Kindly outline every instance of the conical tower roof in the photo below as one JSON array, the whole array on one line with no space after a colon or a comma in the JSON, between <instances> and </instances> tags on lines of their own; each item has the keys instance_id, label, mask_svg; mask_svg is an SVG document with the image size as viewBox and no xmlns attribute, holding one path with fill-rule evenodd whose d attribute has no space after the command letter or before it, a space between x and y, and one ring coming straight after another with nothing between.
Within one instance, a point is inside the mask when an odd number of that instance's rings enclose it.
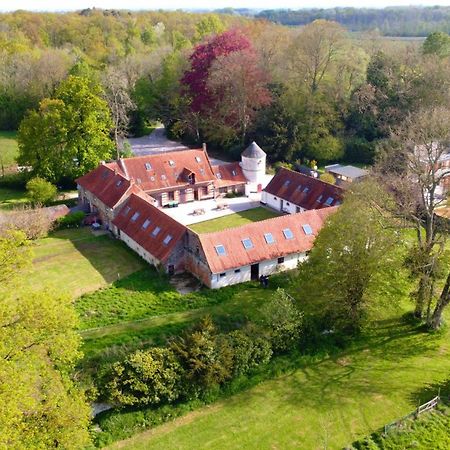
<instances>
[{"instance_id":1,"label":"conical tower roof","mask_svg":"<svg viewBox=\"0 0 450 450\"><path fill-rule=\"evenodd\" d=\"M242 154L242 156L249 158L260 158L266 156L266 153L253 141L245 150Z\"/></svg>"}]
</instances>

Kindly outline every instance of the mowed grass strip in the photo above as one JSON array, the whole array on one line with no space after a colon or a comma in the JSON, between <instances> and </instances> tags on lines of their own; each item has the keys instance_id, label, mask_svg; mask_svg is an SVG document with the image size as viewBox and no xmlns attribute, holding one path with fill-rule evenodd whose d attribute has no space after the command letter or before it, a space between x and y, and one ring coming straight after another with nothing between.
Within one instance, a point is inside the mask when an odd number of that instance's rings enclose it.
<instances>
[{"instance_id":1,"label":"mowed grass strip","mask_svg":"<svg viewBox=\"0 0 450 450\"><path fill-rule=\"evenodd\" d=\"M201 222L195 224L189 225L189 228L199 234L221 231L225 229L235 227L276 217L280 215L276 212L263 207L258 207L250 210L243 211L207 221Z\"/></svg>"},{"instance_id":2,"label":"mowed grass strip","mask_svg":"<svg viewBox=\"0 0 450 450\"><path fill-rule=\"evenodd\" d=\"M40 239L33 244L34 257L32 269L27 273L23 283L35 289L51 288L60 291L67 292L75 298L83 293L90 292L105 286L117 280L145 267L145 262L120 241L113 239L106 235L94 236L89 228L80 228L57 231L51 234L46 238Z\"/></svg>"},{"instance_id":3,"label":"mowed grass strip","mask_svg":"<svg viewBox=\"0 0 450 450\"><path fill-rule=\"evenodd\" d=\"M2 187L0 187L0 210L10 210L15 207L27 204L29 200L26 195L25 191Z\"/></svg>"},{"instance_id":4,"label":"mowed grass strip","mask_svg":"<svg viewBox=\"0 0 450 450\"><path fill-rule=\"evenodd\" d=\"M110 449L195 449L313 449L324 448L339 449L415 409L418 403L427 400L434 395L437 388L429 385L442 383L447 379L450 371L450 330L436 335L426 334L398 319L381 321L378 328L355 340L350 348L339 353L317 359L312 357L298 356L292 370L283 370L284 374L212 406L203 408L171 422L112 445Z\"/></svg>"},{"instance_id":5,"label":"mowed grass strip","mask_svg":"<svg viewBox=\"0 0 450 450\"><path fill-rule=\"evenodd\" d=\"M18 154L18 146L16 136L17 138L17 132L13 131L0 131L0 163L5 169L16 164L15 160Z\"/></svg>"}]
</instances>

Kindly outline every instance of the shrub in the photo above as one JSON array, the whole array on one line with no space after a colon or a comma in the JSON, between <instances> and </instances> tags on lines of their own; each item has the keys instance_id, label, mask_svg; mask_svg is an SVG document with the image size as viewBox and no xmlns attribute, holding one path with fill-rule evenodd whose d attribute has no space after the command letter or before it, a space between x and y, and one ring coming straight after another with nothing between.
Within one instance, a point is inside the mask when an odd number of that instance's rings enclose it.
<instances>
[{"instance_id":1,"label":"shrub","mask_svg":"<svg viewBox=\"0 0 450 450\"><path fill-rule=\"evenodd\" d=\"M33 208L29 206L23 206L13 210L11 213L4 215L3 220L0 224L0 228L5 229L12 229L24 231L28 239L34 240L46 236L52 228L53 223L51 218L44 208Z\"/></svg>"},{"instance_id":2,"label":"shrub","mask_svg":"<svg viewBox=\"0 0 450 450\"><path fill-rule=\"evenodd\" d=\"M36 177L29 180L26 185L27 194L33 204L48 205L55 198L57 193L57 189L54 185L42 178Z\"/></svg>"},{"instance_id":3,"label":"shrub","mask_svg":"<svg viewBox=\"0 0 450 450\"><path fill-rule=\"evenodd\" d=\"M108 383L107 388L110 399L123 405L157 405L161 403L168 403L173 401L179 397L182 374L182 369L173 352L169 349L155 347L147 351L139 351L131 355L122 363L115 363L112 370L112 380Z\"/></svg>"},{"instance_id":4,"label":"shrub","mask_svg":"<svg viewBox=\"0 0 450 450\"><path fill-rule=\"evenodd\" d=\"M58 226L61 228L72 228L79 227L84 219L86 214L82 211L78 211L68 214L67 216L61 217L58 221Z\"/></svg>"},{"instance_id":5,"label":"shrub","mask_svg":"<svg viewBox=\"0 0 450 450\"><path fill-rule=\"evenodd\" d=\"M204 391L231 378L233 361L232 350L227 339L222 336L216 334L216 329L210 317L206 316L192 330L187 332L182 336L172 342L171 347L177 357L182 365L185 372L186 395L195 397Z\"/></svg>"},{"instance_id":6,"label":"shrub","mask_svg":"<svg viewBox=\"0 0 450 450\"><path fill-rule=\"evenodd\" d=\"M229 343L233 351L233 375L235 376L244 375L257 367L261 364L265 364L270 361L272 355L272 351L270 343L268 340L262 337L251 337L241 330L235 330L228 334Z\"/></svg>"},{"instance_id":7,"label":"shrub","mask_svg":"<svg viewBox=\"0 0 450 450\"><path fill-rule=\"evenodd\" d=\"M330 184L335 184L336 182L336 180L332 174L326 172L320 175L320 180L326 182Z\"/></svg>"},{"instance_id":8,"label":"shrub","mask_svg":"<svg viewBox=\"0 0 450 450\"><path fill-rule=\"evenodd\" d=\"M299 341L302 328L303 319L303 315L298 309L284 289L278 288L270 300L263 307L261 311L262 321L263 326L268 332L274 352L283 352L292 349Z\"/></svg>"}]
</instances>

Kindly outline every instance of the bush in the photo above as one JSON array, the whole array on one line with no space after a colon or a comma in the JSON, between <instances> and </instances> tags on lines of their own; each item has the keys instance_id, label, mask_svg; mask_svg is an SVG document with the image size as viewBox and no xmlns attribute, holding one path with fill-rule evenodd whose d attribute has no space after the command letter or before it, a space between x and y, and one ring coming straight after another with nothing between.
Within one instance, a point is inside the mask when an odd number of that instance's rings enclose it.
<instances>
[{"instance_id":1,"label":"bush","mask_svg":"<svg viewBox=\"0 0 450 450\"><path fill-rule=\"evenodd\" d=\"M57 189L54 185L42 178L36 177L29 180L26 185L27 194L31 201L35 205L48 205L55 198L57 193Z\"/></svg>"},{"instance_id":2,"label":"bush","mask_svg":"<svg viewBox=\"0 0 450 450\"><path fill-rule=\"evenodd\" d=\"M53 223L51 218L44 208L33 208L29 206L23 206L13 210L12 212L4 216L4 219L0 225L0 228L20 230L24 232L28 239L34 240L46 236L52 228Z\"/></svg>"},{"instance_id":3,"label":"bush","mask_svg":"<svg viewBox=\"0 0 450 450\"><path fill-rule=\"evenodd\" d=\"M260 365L268 363L272 356L272 351L270 343L268 340L262 337L251 337L241 330L235 330L228 334L229 343L233 351L233 375L235 376L243 375L253 370Z\"/></svg>"},{"instance_id":4,"label":"bush","mask_svg":"<svg viewBox=\"0 0 450 450\"><path fill-rule=\"evenodd\" d=\"M293 349L299 341L302 328L303 319L303 315L298 309L284 289L278 288L276 292L268 302L263 307L261 311L263 328L267 330L274 352L282 352Z\"/></svg>"},{"instance_id":5,"label":"bush","mask_svg":"<svg viewBox=\"0 0 450 450\"><path fill-rule=\"evenodd\" d=\"M155 347L147 351L139 351L131 355L122 363L115 363L112 370L112 379L107 386L107 390L112 401L124 405L158 405L161 403L170 403L179 397L182 375L182 369L173 352L169 349Z\"/></svg>"},{"instance_id":6,"label":"bush","mask_svg":"<svg viewBox=\"0 0 450 450\"><path fill-rule=\"evenodd\" d=\"M320 175L320 180L334 185L336 182L336 180L332 174L326 172Z\"/></svg>"},{"instance_id":7,"label":"bush","mask_svg":"<svg viewBox=\"0 0 450 450\"><path fill-rule=\"evenodd\" d=\"M80 226L86 215L83 211L77 211L60 218L57 223L59 228L75 228Z\"/></svg>"}]
</instances>

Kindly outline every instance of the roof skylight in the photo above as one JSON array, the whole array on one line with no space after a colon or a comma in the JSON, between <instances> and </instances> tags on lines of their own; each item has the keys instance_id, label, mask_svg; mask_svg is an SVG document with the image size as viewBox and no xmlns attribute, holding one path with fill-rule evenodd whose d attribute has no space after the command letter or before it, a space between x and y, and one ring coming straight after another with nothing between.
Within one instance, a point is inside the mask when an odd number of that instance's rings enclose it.
<instances>
[{"instance_id":1,"label":"roof skylight","mask_svg":"<svg viewBox=\"0 0 450 450\"><path fill-rule=\"evenodd\" d=\"M139 218L140 214L139 212L135 212L131 218L131 221L135 222L138 218Z\"/></svg>"},{"instance_id":2,"label":"roof skylight","mask_svg":"<svg viewBox=\"0 0 450 450\"><path fill-rule=\"evenodd\" d=\"M158 235L161 230L161 228L157 226L156 226L152 233L152 236L155 237Z\"/></svg>"},{"instance_id":3,"label":"roof skylight","mask_svg":"<svg viewBox=\"0 0 450 450\"><path fill-rule=\"evenodd\" d=\"M218 244L220 245L215 246L216 253L220 256L224 256L226 255L226 251L224 246L222 244Z\"/></svg>"},{"instance_id":4,"label":"roof skylight","mask_svg":"<svg viewBox=\"0 0 450 450\"><path fill-rule=\"evenodd\" d=\"M163 241L164 246L165 245L168 245L169 243L172 239L172 235L166 235L166 236Z\"/></svg>"},{"instance_id":5,"label":"roof skylight","mask_svg":"<svg viewBox=\"0 0 450 450\"><path fill-rule=\"evenodd\" d=\"M293 239L294 236L292 231L290 230L292 229L287 228L285 229L283 229L283 233L285 238L288 239Z\"/></svg>"},{"instance_id":6,"label":"roof skylight","mask_svg":"<svg viewBox=\"0 0 450 450\"><path fill-rule=\"evenodd\" d=\"M313 231L310 225L309 224L305 224L303 225L302 226L303 230L306 235L312 235L313 233Z\"/></svg>"},{"instance_id":7,"label":"roof skylight","mask_svg":"<svg viewBox=\"0 0 450 450\"><path fill-rule=\"evenodd\" d=\"M326 205L330 206L334 200L334 198L332 197L328 197L325 203Z\"/></svg>"},{"instance_id":8,"label":"roof skylight","mask_svg":"<svg viewBox=\"0 0 450 450\"><path fill-rule=\"evenodd\" d=\"M308 193L310 191L309 187L305 187L303 191L303 193Z\"/></svg>"},{"instance_id":9,"label":"roof skylight","mask_svg":"<svg viewBox=\"0 0 450 450\"><path fill-rule=\"evenodd\" d=\"M253 244L250 238L244 238L246 239L242 239L242 243L245 249L248 249L246 250L253 248Z\"/></svg>"},{"instance_id":10,"label":"roof skylight","mask_svg":"<svg viewBox=\"0 0 450 450\"><path fill-rule=\"evenodd\" d=\"M264 236L265 240L267 244L273 244L275 241L273 237L272 233L265 233Z\"/></svg>"},{"instance_id":11,"label":"roof skylight","mask_svg":"<svg viewBox=\"0 0 450 450\"><path fill-rule=\"evenodd\" d=\"M152 169L152 167L150 163L148 162L146 162L145 165L145 167L147 171Z\"/></svg>"},{"instance_id":12,"label":"roof skylight","mask_svg":"<svg viewBox=\"0 0 450 450\"><path fill-rule=\"evenodd\" d=\"M195 158L198 164L199 163L201 162L201 158L198 156L195 157Z\"/></svg>"},{"instance_id":13,"label":"roof skylight","mask_svg":"<svg viewBox=\"0 0 450 450\"><path fill-rule=\"evenodd\" d=\"M143 224L142 227L143 229L147 229L149 225L151 222L151 220L150 219L146 219Z\"/></svg>"}]
</instances>

